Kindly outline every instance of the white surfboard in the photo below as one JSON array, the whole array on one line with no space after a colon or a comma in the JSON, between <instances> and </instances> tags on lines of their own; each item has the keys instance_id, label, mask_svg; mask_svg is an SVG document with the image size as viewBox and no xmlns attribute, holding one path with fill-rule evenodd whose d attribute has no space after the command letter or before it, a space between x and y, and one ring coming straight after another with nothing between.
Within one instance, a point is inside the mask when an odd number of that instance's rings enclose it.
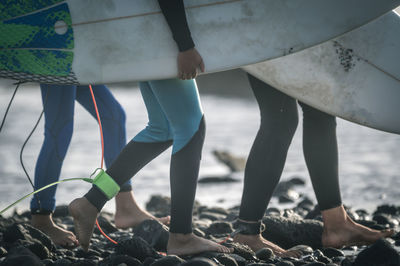
<instances>
[{"instance_id":1,"label":"white surfboard","mask_svg":"<svg viewBox=\"0 0 400 266\"><path fill-rule=\"evenodd\" d=\"M333 40L297 53L276 59L244 67L244 70L283 92L307 104L330 114L370 127L389 132L400 134L400 17L395 11L390 13L362 27Z\"/></svg>"},{"instance_id":2,"label":"white surfboard","mask_svg":"<svg viewBox=\"0 0 400 266\"><path fill-rule=\"evenodd\" d=\"M6 42L0 42L0 57L4 59L0 64L0 77L52 83L104 83L169 78L177 76L176 56L177 48L156 0L48 0L52 6L39 6L43 2L15 1L15 5L30 2L30 10L17 13L24 8L7 8L2 11L0 39ZM195 43L205 62L207 72L216 72L266 60L300 50L333 38L360 26L400 5L400 0L222 0L185 0L188 21ZM14 35L21 39L10 38Z\"/></svg>"}]
</instances>

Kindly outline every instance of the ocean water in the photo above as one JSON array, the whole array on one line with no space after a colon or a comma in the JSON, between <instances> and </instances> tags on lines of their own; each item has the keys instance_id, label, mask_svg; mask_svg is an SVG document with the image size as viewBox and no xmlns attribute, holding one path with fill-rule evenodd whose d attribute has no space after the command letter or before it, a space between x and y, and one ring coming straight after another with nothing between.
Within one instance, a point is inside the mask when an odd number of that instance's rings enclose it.
<instances>
[{"instance_id":1,"label":"ocean water","mask_svg":"<svg viewBox=\"0 0 400 266\"><path fill-rule=\"evenodd\" d=\"M337 118L337 128L339 151L339 166L342 197L345 204L357 208L364 208L370 211L381 203L400 204L400 136L379 131L354 124ZM248 88L214 90L213 86L221 86L221 79L217 81L203 79L199 81L203 108L206 116L207 130L200 173L200 177L225 175L229 173L228 168L217 161L212 154L213 149L229 151L235 155L246 157L249 151L259 125L258 107ZM19 153L24 141L33 127L42 109L39 87L33 84L25 84L18 92L0 136L0 210L32 191L32 189L19 163ZM97 123L78 103L75 110L74 133L62 170L61 179L75 177L87 177L100 165L101 147ZM171 148L139 172L133 179L134 192L139 203L143 206L152 194L169 195L169 162ZM111 85L112 92L124 107L127 115L127 131L128 141L147 124L147 114L138 89L133 85ZM243 181L243 171L232 175L241 182L224 184L199 184L196 197L200 203L211 206L230 207L240 204ZM315 201L315 199L302 152L302 127L301 120L288 154L282 180L297 176L303 177L306 181L306 186L297 188L299 192L305 194ZM23 160L32 179L36 160L43 140L43 121L41 121L24 151ZM76 197L81 197L91 186L83 181L63 182L57 189L57 204L67 204ZM3 82L0 86L0 117L4 114L13 90L11 84ZM27 198L16 206L18 210L26 210L30 206ZM239 84L232 78L231 87L246 86L241 76ZM114 212L114 202L110 201L105 208L109 211ZM279 205L275 198L270 205L284 208L288 205Z\"/></svg>"}]
</instances>

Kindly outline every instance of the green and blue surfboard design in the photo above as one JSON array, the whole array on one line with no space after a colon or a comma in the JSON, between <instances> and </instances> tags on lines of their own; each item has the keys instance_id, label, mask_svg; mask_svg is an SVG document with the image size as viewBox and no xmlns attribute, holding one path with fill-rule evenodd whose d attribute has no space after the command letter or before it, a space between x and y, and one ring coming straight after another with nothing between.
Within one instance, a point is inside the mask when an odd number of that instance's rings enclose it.
<instances>
[{"instance_id":1,"label":"green and blue surfboard design","mask_svg":"<svg viewBox=\"0 0 400 266\"><path fill-rule=\"evenodd\" d=\"M74 44L72 24L68 6L65 1L55 0L45 0L33 1L25 0L21 1L11 0L2 0L0 4L0 77L5 78L10 78L22 81L32 81L44 83L77 84L77 81L72 71L73 53ZM56 26L61 24L67 26L61 31L56 32Z\"/></svg>"}]
</instances>

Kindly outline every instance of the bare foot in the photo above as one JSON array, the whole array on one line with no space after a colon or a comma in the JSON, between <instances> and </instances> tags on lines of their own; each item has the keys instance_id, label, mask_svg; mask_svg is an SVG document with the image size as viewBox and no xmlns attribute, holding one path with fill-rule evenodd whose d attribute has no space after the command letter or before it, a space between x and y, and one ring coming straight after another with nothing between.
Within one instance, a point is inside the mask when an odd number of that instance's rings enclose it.
<instances>
[{"instance_id":1,"label":"bare foot","mask_svg":"<svg viewBox=\"0 0 400 266\"><path fill-rule=\"evenodd\" d=\"M157 218L141 208L140 207L135 200L132 192L131 191L127 192L121 192L117 194L115 199L116 201L116 205L115 224L117 228L124 229L134 227L138 225L144 221L150 219L157 220L161 223L168 225L170 221L170 216L163 217Z\"/></svg>"},{"instance_id":2,"label":"bare foot","mask_svg":"<svg viewBox=\"0 0 400 266\"><path fill-rule=\"evenodd\" d=\"M233 241L239 243L243 244L248 246L255 252L263 248L269 248L273 251L276 256L281 257L292 257L297 258L301 256L301 252L296 250L286 250L271 242L262 237L261 234L255 235L250 235L238 234L234 236Z\"/></svg>"},{"instance_id":3,"label":"bare foot","mask_svg":"<svg viewBox=\"0 0 400 266\"><path fill-rule=\"evenodd\" d=\"M47 215L40 215L36 214L32 215L31 222L32 226L38 229L50 237L51 240L57 245L67 248L72 248L78 245L78 241L76 237L73 233L62 228L55 224L52 218L51 214Z\"/></svg>"},{"instance_id":4,"label":"bare foot","mask_svg":"<svg viewBox=\"0 0 400 266\"><path fill-rule=\"evenodd\" d=\"M86 198L82 197L83 198L78 198L74 200L70 203L68 207L70 215L72 216L74 220L75 230L79 243L84 250L88 251L89 246L91 237L94 229L96 219L97 219L98 212L97 208L90 203Z\"/></svg>"},{"instance_id":5,"label":"bare foot","mask_svg":"<svg viewBox=\"0 0 400 266\"><path fill-rule=\"evenodd\" d=\"M339 207L333 208L322 212L324 223L324 229L322 237L322 243L324 247L329 247L340 248L345 246L360 245L366 245L371 244L381 238L391 237L395 232L392 230L384 230L382 231L371 229L355 222L349 217L342 206Z\"/></svg>"},{"instance_id":6,"label":"bare foot","mask_svg":"<svg viewBox=\"0 0 400 266\"><path fill-rule=\"evenodd\" d=\"M197 236L192 233L188 234L182 234L170 233L167 248L167 254L170 255L177 255L177 256L198 254L203 252L210 251L225 253L229 253L233 252L233 249L223 246L210 240L205 239Z\"/></svg>"}]
</instances>

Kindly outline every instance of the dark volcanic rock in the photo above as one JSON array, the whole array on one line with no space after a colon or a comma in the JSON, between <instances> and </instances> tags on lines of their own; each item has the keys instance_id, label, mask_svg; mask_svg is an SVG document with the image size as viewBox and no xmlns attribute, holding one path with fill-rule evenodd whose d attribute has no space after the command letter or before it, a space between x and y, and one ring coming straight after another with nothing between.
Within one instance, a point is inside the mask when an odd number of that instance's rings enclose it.
<instances>
[{"instance_id":1,"label":"dark volcanic rock","mask_svg":"<svg viewBox=\"0 0 400 266\"><path fill-rule=\"evenodd\" d=\"M36 242L26 247L42 260L45 259L49 258L51 254L47 247L42 244L38 242Z\"/></svg>"},{"instance_id":2,"label":"dark volcanic rock","mask_svg":"<svg viewBox=\"0 0 400 266\"><path fill-rule=\"evenodd\" d=\"M238 243L231 243L230 242L229 247L234 249L233 255L234 254L235 254L240 256L247 260L257 260L255 256L255 252L250 249L247 245L243 245ZM231 255L233 254L228 254Z\"/></svg>"},{"instance_id":3,"label":"dark volcanic rock","mask_svg":"<svg viewBox=\"0 0 400 266\"><path fill-rule=\"evenodd\" d=\"M245 167L246 161L247 160L243 157L239 157L234 155L227 151L223 151L213 150L213 154L216 158L219 161L227 166L232 172L236 172L243 171Z\"/></svg>"},{"instance_id":4,"label":"dark volcanic rock","mask_svg":"<svg viewBox=\"0 0 400 266\"><path fill-rule=\"evenodd\" d=\"M9 253L7 251L4 247L0 247L0 258L5 256Z\"/></svg>"},{"instance_id":5,"label":"dark volcanic rock","mask_svg":"<svg viewBox=\"0 0 400 266\"><path fill-rule=\"evenodd\" d=\"M226 266L238 266L238 264L233 258L228 255L224 254L220 255L215 258L223 265Z\"/></svg>"},{"instance_id":6,"label":"dark volcanic rock","mask_svg":"<svg viewBox=\"0 0 400 266\"><path fill-rule=\"evenodd\" d=\"M39 266L43 265L40 259L28 249L24 247L18 246L18 247L11 249L5 259L2 263L1 265L4 266L16 266L14 265L23 266Z\"/></svg>"},{"instance_id":7,"label":"dark volcanic rock","mask_svg":"<svg viewBox=\"0 0 400 266\"><path fill-rule=\"evenodd\" d=\"M158 195L153 195L149 201L149 202L146 203L146 209L149 211L159 213L163 215L169 215L170 213L170 211L171 201L169 197Z\"/></svg>"},{"instance_id":8,"label":"dark volcanic rock","mask_svg":"<svg viewBox=\"0 0 400 266\"><path fill-rule=\"evenodd\" d=\"M206 233L210 235L225 234L229 234L233 232L233 228L231 223L227 222L219 221L214 221L209 227L206 232Z\"/></svg>"},{"instance_id":9,"label":"dark volcanic rock","mask_svg":"<svg viewBox=\"0 0 400 266\"><path fill-rule=\"evenodd\" d=\"M376 242L359 253L357 257L354 262L353 266L400 266L400 255L392 246L389 242L383 239L381 239Z\"/></svg>"},{"instance_id":10,"label":"dark volcanic rock","mask_svg":"<svg viewBox=\"0 0 400 266\"><path fill-rule=\"evenodd\" d=\"M298 193L293 190L290 189L280 194L278 198L279 203L293 203L300 197Z\"/></svg>"},{"instance_id":11,"label":"dark volcanic rock","mask_svg":"<svg viewBox=\"0 0 400 266\"><path fill-rule=\"evenodd\" d=\"M124 265L124 264L128 266L138 266L143 264L139 261L140 260L134 258L127 255L112 255L110 256L98 264L100 265L99 266L119 265Z\"/></svg>"},{"instance_id":12,"label":"dark volcanic rock","mask_svg":"<svg viewBox=\"0 0 400 266\"><path fill-rule=\"evenodd\" d=\"M118 231L118 230L113 223L112 223L110 218L105 216L105 215L100 214L100 215L97 219L97 220L99 224L101 229L107 234L109 234ZM95 228L95 232L100 233L98 230L97 225Z\"/></svg>"},{"instance_id":13,"label":"dark volcanic rock","mask_svg":"<svg viewBox=\"0 0 400 266\"><path fill-rule=\"evenodd\" d=\"M181 264L181 266L217 266L217 264L211 260L204 258L197 258L190 260Z\"/></svg>"},{"instance_id":14,"label":"dark volcanic rock","mask_svg":"<svg viewBox=\"0 0 400 266\"><path fill-rule=\"evenodd\" d=\"M223 220L226 218L226 215L221 214L217 213L209 212L207 211L202 212L199 216L199 219L208 219L212 221Z\"/></svg>"},{"instance_id":15,"label":"dark volcanic rock","mask_svg":"<svg viewBox=\"0 0 400 266\"><path fill-rule=\"evenodd\" d=\"M321 239L323 228L322 222L314 220L292 219L281 217L272 216L270 217L264 217L263 222L267 229L262 233L265 238L273 242L286 249L296 245L300 245L302 244L310 246L315 249L316 248L320 248L322 246Z\"/></svg>"},{"instance_id":16,"label":"dark volcanic rock","mask_svg":"<svg viewBox=\"0 0 400 266\"><path fill-rule=\"evenodd\" d=\"M155 220L145 220L134 229L134 235L143 239L153 247L157 250L162 251L166 251L169 236L168 227Z\"/></svg>"},{"instance_id":17,"label":"dark volcanic rock","mask_svg":"<svg viewBox=\"0 0 400 266\"><path fill-rule=\"evenodd\" d=\"M139 237L134 236L132 239L125 240L119 242L116 248L116 253L119 254L127 255L135 258L141 261L143 261L148 257L159 258L161 257L146 241Z\"/></svg>"},{"instance_id":18,"label":"dark volcanic rock","mask_svg":"<svg viewBox=\"0 0 400 266\"><path fill-rule=\"evenodd\" d=\"M345 255L343 251L333 248L324 248L321 250L324 255L329 258L337 257L341 257Z\"/></svg>"},{"instance_id":19,"label":"dark volcanic rock","mask_svg":"<svg viewBox=\"0 0 400 266\"><path fill-rule=\"evenodd\" d=\"M180 265L180 264L185 262L186 261L179 257L174 255L169 255L171 256L166 256L162 258L157 260L151 264L149 265L154 266L171 266Z\"/></svg>"},{"instance_id":20,"label":"dark volcanic rock","mask_svg":"<svg viewBox=\"0 0 400 266\"><path fill-rule=\"evenodd\" d=\"M56 247L49 237L37 229L28 224L13 224L6 229L4 233L3 238L4 242L11 244L19 240L24 241L28 241L26 242L33 243L38 242L45 246L49 251L55 251Z\"/></svg>"},{"instance_id":21,"label":"dark volcanic rock","mask_svg":"<svg viewBox=\"0 0 400 266\"><path fill-rule=\"evenodd\" d=\"M259 250L256 253L256 257L261 260L265 260L263 261L274 258L275 256L273 252L270 248L263 248Z\"/></svg>"},{"instance_id":22,"label":"dark volcanic rock","mask_svg":"<svg viewBox=\"0 0 400 266\"><path fill-rule=\"evenodd\" d=\"M202 184L217 183L230 183L239 182L239 180L231 177L230 175L226 175L222 176L211 176L203 177L198 180L198 183Z\"/></svg>"},{"instance_id":23,"label":"dark volcanic rock","mask_svg":"<svg viewBox=\"0 0 400 266\"><path fill-rule=\"evenodd\" d=\"M399 207L392 205L380 205L382 206L378 206L376 212L375 210L374 215L377 214L384 214L395 215L399 215L400 213L400 207Z\"/></svg>"}]
</instances>

